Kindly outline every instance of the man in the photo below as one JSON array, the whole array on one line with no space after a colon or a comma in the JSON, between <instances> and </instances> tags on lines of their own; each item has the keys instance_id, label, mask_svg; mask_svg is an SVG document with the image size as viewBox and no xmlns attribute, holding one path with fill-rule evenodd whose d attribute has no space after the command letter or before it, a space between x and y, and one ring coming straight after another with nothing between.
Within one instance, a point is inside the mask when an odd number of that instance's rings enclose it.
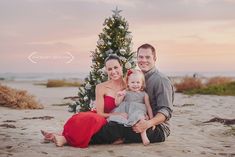
<instances>
[{"instance_id":1,"label":"man","mask_svg":"<svg viewBox=\"0 0 235 157\"><path fill-rule=\"evenodd\" d=\"M141 142L140 133L147 129L147 135L151 143L156 142L162 142L170 135L170 130L168 122L171 117L172 113L172 105L174 97L174 92L170 80L156 69L155 64L157 58L155 49L152 45L148 44L143 44L138 48L137 53L137 62L139 67L143 72L145 76L146 86L146 91L148 94L150 99L150 103L152 108L154 117L149 120L141 120L131 128L125 127L122 125L114 122L110 122L103 127L99 132L92 137L91 144L113 143L119 139L123 139L125 143ZM152 126L156 126L154 130L152 130Z\"/></svg>"}]
</instances>

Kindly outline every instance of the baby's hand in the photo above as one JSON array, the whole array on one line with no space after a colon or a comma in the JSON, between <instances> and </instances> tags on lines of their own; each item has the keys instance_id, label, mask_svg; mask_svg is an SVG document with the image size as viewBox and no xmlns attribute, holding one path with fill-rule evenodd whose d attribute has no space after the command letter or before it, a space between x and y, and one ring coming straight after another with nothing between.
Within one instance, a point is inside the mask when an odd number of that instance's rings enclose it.
<instances>
[{"instance_id":1,"label":"baby's hand","mask_svg":"<svg viewBox=\"0 0 235 157\"><path fill-rule=\"evenodd\" d=\"M155 130L156 126L154 125L152 128L152 130Z\"/></svg>"},{"instance_id":2,"label":"baby's hand","mask_svg":"<svg viewBox=\"0 0 235 157\"><path fill-rule=\"evenodd\" d=\"M146 113L145 118L145 120L149 120L150 119L148 115Z\"/></svg>"},{"instance_id":3,"label":"baby's hand","mask_svg":"<svg viewBox=\"0 0 235 157\"><path fill-rule=\"evenodd\" d=\"M124 89L123 91L119 91L117 94L118 97L123 96L127 95L126 94L126 91Z\"/></svg>"}]
</instances>

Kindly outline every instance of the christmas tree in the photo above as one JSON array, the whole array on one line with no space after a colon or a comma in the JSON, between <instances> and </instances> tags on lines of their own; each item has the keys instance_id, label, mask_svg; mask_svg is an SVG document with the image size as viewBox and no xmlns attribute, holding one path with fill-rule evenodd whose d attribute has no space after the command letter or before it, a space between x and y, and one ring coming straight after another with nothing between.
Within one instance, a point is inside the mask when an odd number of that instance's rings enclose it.
<instances>
[{"instance_id":1,"label":"christmas tree","mask_svg":"<svg viewBox=\"0 0 235 157\"><path fill-rule=\"evenodd\" d=\"M95 89L96 85L107 80L107 76L105 72L104 65L105 58L111 54L115 54L120 57L123 64L123 69L124 75L128 69L135 67L135 58L136 60L135 54L132 50L132 38L131 33L132 32L128 31L129 27L128 22L120 15L121 9L120 11L116 6L116 10L112 10L113 14L112 16L105 19L103 26L103 32L99 34L99 39L97 42L97 48L91 52L92 62L91 70L88 77L85 80L84 84L79 87L78 96L79 98L76 103L69 106L70 107L69 112L89 111L93 107L93 103L95 99Z\"/></svg>"}]
</instances>

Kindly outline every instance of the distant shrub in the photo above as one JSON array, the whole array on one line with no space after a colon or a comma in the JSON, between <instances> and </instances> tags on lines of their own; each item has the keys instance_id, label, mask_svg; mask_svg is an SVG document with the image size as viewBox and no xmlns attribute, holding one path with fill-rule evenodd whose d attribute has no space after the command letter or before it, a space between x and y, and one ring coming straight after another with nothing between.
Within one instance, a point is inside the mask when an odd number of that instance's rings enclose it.
<instances>
[{"instance_id":1,"label":"distant shrub","mask_svg":"<svg viewBox=\"0 0 235 157\"><path fill-rule=\"evenodd\" d=\"M175 83L174 85L176 89L176 92L181 92L185 94L191 94L189 95L198 94L217 95L226 95L235 96L235 82L232 78L226 77L215 77L211 78L206 81L205 82L205 78L201 78L201 79L193 77L185 77L179 82L181 83Z\"/></svg>"},{"instance_id":2,"label":"distant shrub","mask_svg":"<svg viewBox=\"0 0 235 157\"><path fill-rule=\"evenodd\" d=\"M64 80L48 80L48 82L46 84L47 87L77 87L81 86L81 82L71 82Z\"/></svg>"},{"instance_id":3,"label":"distant shrub","mask_svg":"<svg viewBox=\"0 0 235 157\"><path fill-rule=\"evenodd\" d=\"M44 107L36 101L34 96L31 95L26 92L28 91L23 90L19 90L15 89L5 86L4 86L0 84L0 106L8 107L12 108L21 109L41 109Z\"/></svg>"},{"instance_id":4,"label":"distant shrub","mask_svg":"<svg viewBox=\"0 0 235 157\"><path fill-rule=\"evenodd\" d=\"M224 95L224 96L226 95L235 96L235 82L232 82L228 83L215 85L211 85L200 89L194 89L189 91L185 91L185 94L199 94L216 95Z\"/></svg>"},{"instance_id":5,"label":"distant shrub","mask_svg":"<svg viewBox=\"0 0 235 157\"><path fill-rule=\"evenodd\" d=\"M184 77L180 83L178 83L174 84L175 88L176 88L176 92L182 92L194 89L198 89L203 87L202 81L200 79L192 77Z\"/></svg>"},{"instance_id":6,"label":"distant shrub","mask_svg":"<svg viewBox=\"0 0 235 157\"><path fill-rule=\"evenodd\" d=\"M228 77L214 77L212 78L211 78L207 81L206 86L211 86L224 84L232 82L232 79Z\"/></svg>"}]
</instances>

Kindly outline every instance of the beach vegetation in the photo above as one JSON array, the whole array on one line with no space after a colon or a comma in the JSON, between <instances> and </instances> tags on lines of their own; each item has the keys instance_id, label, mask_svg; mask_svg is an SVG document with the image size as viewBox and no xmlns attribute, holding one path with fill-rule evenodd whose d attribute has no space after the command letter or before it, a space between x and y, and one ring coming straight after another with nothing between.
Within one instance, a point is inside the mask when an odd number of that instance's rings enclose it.
<instances>
[{"instance_id":1,"label":"beach vegetation","mask_svg":"<svg viewBox=\"0 0 235 157\"><path fill-rule=\"evenodd\" d=\"M219 77L213 77L207 80L206 85L207 86L221 85L226 84L232 82L232 78L228 77L221 77L217 76Z\"/></svg>"},{"instance_id":2,"label":"beach vegetation","mask_svg":"<svg viewBox=\"0 0 235 157\"><path fill-rule=\"evenodd\" d=\"M229 96L227 95L234 96L235 96L235 82L229 82L231 83L227 83L215 85L210 85L203 88L198 89L194 89L186 91L183 92L186 94L191 94L189 95L195 94L199 94L214 95Z\"/></svg>"},{"instance_id":3,"label":"beach vegetation","mask_svg":"<svg viewBox=\"0 0 235 157\"><path fill-rule=\"evenodd\" d=\"M176 92L182 92L194 89L199 89L203 87L202 81L200 79L192 77L184 77L180 83L175 83L174 85L176 89Z\"/></svg>"},{"instance_id":4,"label":"beach vegetation","mask_svg":"<svg viewBox=\"0 0 235 157\"><path fill-rule=\"evenodd\" d=\"M215 95L228 96L226 95L235 96L235 81L233 81L233 79L226 77L216 77L210 78L204 83L198 78L192 78L194 77L188 78L190 77L184 77L180 83L175 84L176 92L182 92L182 93L191 95L198 94Z\"/></svg>"},{"instance_id":5,"label":"beach vegetation","mask_svg":"<svg viewBox=\"0 0 235 157\"><path fill-rule=\"evenodd\" d=\"M48 87L77 87L81 86L81 82L75 82L77 81L72 82L64 80L48 80L47 84L45 85Z\"/></svg>"},{"instance_id":6,"label":"beach vegetation","mask_svg":"<svg viewBox=\"0 0 235 157\"><path fill-rule=\"evenodd\" d=\"M36 101L35 97L24 90L14 89L7 86L3 85L0 84L0 106L12 108L17 109L42 109L43 107L43 105Z\"/></svg>"},{"instance_id":7,"label":"beach vegetation","mask_svg":"<svg viewBox=\"0 0 235 157\"><path fill-rule=\"evenodd\" d=\"M49 80L45 83L38 83L35 85L44 85L49 88L54 87L80 87L83 82L81 81L71 81L65 80L51 79L53 80Z\"/></svg>"}]
</instances>

